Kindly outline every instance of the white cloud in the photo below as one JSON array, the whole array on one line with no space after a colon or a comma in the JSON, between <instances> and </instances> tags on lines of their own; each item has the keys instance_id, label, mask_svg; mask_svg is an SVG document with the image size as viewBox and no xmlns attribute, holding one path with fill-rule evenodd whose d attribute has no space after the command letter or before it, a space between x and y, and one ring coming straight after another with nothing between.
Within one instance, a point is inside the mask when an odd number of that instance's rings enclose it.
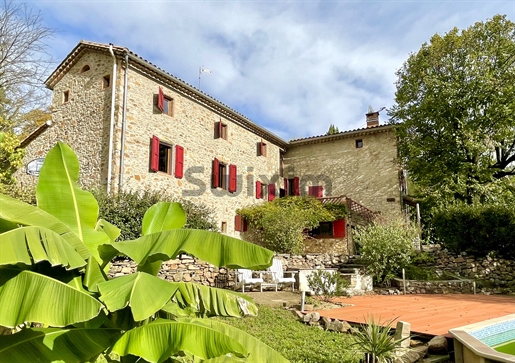
<instances>
[{"instance_id":1,"label":"white cloud","mask_svg":"<svg viewBox=\"0 0 515 363\"><path fill-rule=\"evenodd\" d=\"M483 21L502 11L513 17L515 6L511 1L364 1L261 2L231 1L120 1L98 2L77 1L37 3L49 25L59 30L51 51L60 61L82 39L126 46L139 55L196 87L198 83L198 67L202 65L211 70L212 74L203 74L201 89L212 96L286 139L323 134L332 122L342 130L364 127L368 104L376 108L393 105L395 73L411 52L415 51L436 32L443 33L455 26L465 28L477 21Z\"/></svg>"}]
</instances>

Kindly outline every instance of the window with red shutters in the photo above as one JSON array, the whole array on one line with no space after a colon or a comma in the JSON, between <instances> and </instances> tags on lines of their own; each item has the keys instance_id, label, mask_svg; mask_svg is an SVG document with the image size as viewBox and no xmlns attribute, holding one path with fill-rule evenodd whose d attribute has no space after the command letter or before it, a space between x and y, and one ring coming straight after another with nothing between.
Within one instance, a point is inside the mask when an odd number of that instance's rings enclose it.
<instances>
[{"instance_id":1,"label":"window with red shutters","mask_svg":"<svg viewBox=\"0 0 515 363\"><path fill-rule=\"evenodd\" d=\"M266 157L267 155L267 145L262 139L259 143L258 151L259 150L258 156L262 156Z\"/></svg>"},{"instance_id":2,"label":"window with red shutters","mask_svg":"<svg viewBox=\"0 0 515 363\"><path fill-rule=\"evenodd\" d=\"M336 238L342 238L346 236L346 223L345 219L341 219L339 220L335 220L333 223L333 237Z\"/></svg>"},{"instance_id":3,"label":"window with red shutters","mask_svg":"<svg viewBox=\"0 0 515 363\"><path fill-rule=\"evenodd\" d=\"M294 179L293 177L293 195L298 196L300 195L300 181L299 177L295 177Z\"/></svg>"},{"instance_id":4,"label":"window with red shutters","mask_svg":"<svg viewBox=\"0 0 515 363\"><path fill-rule=\"evenodd\" d=\"M236 192L237 190L237 169L236 165L231 165L233 164L229 165L229 186L228 191L231 192Z\"/></svg>"},{"instance_id":5,"label":"window with red shutters","mask_svg":"<svg viewBox=\"0 0 515 363\"><path fill-rule=\"evenodd\" d=\"M172 147L171 145L161 141L157 136L153 136L151 140L150 165L150 170L154 172L162 172L166 173L171 174L172 170Z\"/></svg>"},{"instance_id":6,"label":"window with red shutters","mask_svg":"<svg viewBox=\"0 0 515 363\"><path fill-rule=\"evenodd\" d=\"M178 178L182 178L183 176L184 162L184 149L182 146L176 145L175 148L176 153L175 154L175 177Z\"/></svg>"},{"instance_id":7,"label":"window with red shutters","mask_svg":"<svg viewBox=\"0 0 515 363\"><path fill-rule=\"evenodd\" d=\"M248 224L246 219L239 215L236 215L235 218L235 231L242 232L246 232L248 229Z\"/></svg>"},{"instance_id":8,"label":"window with red shutters","mask_svg":"<svg viewBox=\"0 0 515 363\"><path fill-rule=\"evenodd\" d=\"M273 201L275 198L275 192L276 194L275 188L275 184L269 184L268 187L268 201Z\"/></svg>"},{"instance_id":9,"label":"window with red shutters","mask_svg":"<svg viewBox=\"0 0 515 363\"><path fill-rule=\"evenodd\" d=\"M215 122L215 138L220 138L226 140L227 140L228 131L227 128L227 124L226 124L221 121L217 122Z\"/></svg>"},{"instance_id":10,"label":"window with red shutters","mask_svg":"<svg viewBox=\"0 0 515 363\"><path fill-rule=\"evenodd\" d=\"M323 197L323 186L310 186L308 190L308 194L311 196L318 197L320 198Z\"/></svg>"}]
</instances>

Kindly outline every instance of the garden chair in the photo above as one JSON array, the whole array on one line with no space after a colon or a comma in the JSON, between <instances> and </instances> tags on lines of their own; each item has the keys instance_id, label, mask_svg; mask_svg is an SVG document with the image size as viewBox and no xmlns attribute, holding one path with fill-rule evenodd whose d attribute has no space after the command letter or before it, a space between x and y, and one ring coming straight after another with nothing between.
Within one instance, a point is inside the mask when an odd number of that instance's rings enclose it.
<instances>
[{"instance_id":1,"label":"garden chair","mask_svg":"<svg viewBox=\"0 0 515 363\"><path fill-rule=\"evenodd\" d=\"M241 288L243 293L245 292L245 286L249 286L251 290L255 286L259 286L262 293L262 284L264 281L262 277L262 272L259 273L259 278L254 278L252 275L252 271L247 269L236 269L236 281L235 290Z\"/></svg>"},{"instance_id":2,"label":"garden chair","mask_svg":"<svg viewBox=\"0 0 515 363\"><path fill-rule=\"evenodd\" d=\"M294 291L294 285L296 281L294 275L299 271L291 271L283 272L283 266L282 261L278 259L273 259L272 267L271 265L268 270L272 275L272 281L275 285L277 292L277 285L280 285L286 286L291 285L292 291ZM290 274L290 277L285 277L284 274Z\"/></svg>"}]
</instances>

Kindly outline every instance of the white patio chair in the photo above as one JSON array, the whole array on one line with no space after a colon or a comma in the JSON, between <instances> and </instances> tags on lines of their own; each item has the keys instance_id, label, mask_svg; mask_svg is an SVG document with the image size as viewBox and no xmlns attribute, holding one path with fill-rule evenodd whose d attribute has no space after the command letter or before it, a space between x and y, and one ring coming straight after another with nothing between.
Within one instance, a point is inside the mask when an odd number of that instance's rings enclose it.
<instances>
[{"instance_id":1,"label":"white patio chair","mask_svg":"<svg viewBox=\"0 0 515 363\"><path fill-rule=\"evenodd\" d=\"M259 273L259 278L252 277L252 271L247 269L236 269L236 280L235 291L241 288L243 293L245 292L245 286L249 286L251 290L255 286L259 286L262 293L262 284L264 281L262 277L262 272Z\"/></svg>"},{"instance_id":2,"label":"white patio chair","mask_svg":"<svg viewBox=\"0 0 515 363\"><path fill-rule=\"evenodd\" d=\"M277 285L281 285L286 286L291 285L292 291L294 291L294 285L296 281L294 275L298 271L289 271L283 272L283 266L282 261L278 259L273 259L273 264L267 269L272 275L272 282L276 284L276 292L277 290ZM291 277L285 277L284 274L289 274Z\"/></svg>"}]
</instances>

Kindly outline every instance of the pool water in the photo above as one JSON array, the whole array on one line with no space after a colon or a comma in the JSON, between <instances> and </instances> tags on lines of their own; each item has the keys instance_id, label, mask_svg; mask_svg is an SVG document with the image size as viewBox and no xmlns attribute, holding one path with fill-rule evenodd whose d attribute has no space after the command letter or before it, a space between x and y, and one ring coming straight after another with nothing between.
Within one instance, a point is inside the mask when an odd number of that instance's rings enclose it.
<instances>
[{"instance_id":1,"label":"pool water","mask_svg":"<svg viewBox=\"0 0 515 363\"><path fill-rule=\"evenodd\" d=\"M498 345L493 347L496 351L503 353L514 355L515 355L515 340L509 342Z\"/></svg>"}]
</instances>

